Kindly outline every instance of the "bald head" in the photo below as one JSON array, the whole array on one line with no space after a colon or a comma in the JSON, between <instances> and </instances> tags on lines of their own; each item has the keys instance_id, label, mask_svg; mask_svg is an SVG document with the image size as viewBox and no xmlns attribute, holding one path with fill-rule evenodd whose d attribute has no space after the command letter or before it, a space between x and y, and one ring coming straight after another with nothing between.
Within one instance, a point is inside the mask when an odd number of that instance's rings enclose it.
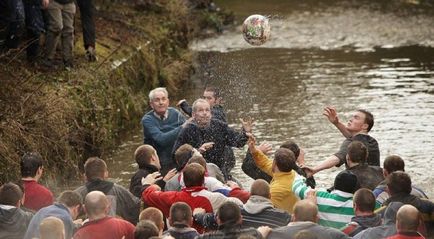
<instances>
[{"instance_id":1,"label":"bald head","mask_svg":"<svg viewBox=\"0 0 434 239\"><path fill-rule=\"evenodd\" d=\"M250 191L251 193L251 195L255 195L260 196L267 198L270 198L270 188L268 182L262 179L257 179L252 183Z\"/></svg>"},{"instance_id":2,"label":"bald head","mask_svg":"<svg viewBox=\"0 0 434 239\"><path fill-rule=\"evenodd\" d=\"M398 231L417 231L417 229L419 225L419 213L418 209L411 205L407 204L405 205L404 205L399 209L397 213L396 224Z\"/></svg>"},{"instance_id":3,"label":"bald head","mask_svg":"<svg viewBox=\"0 0 434 239\"><path fill-rule=\"evenodd\" d=\"M314 222L316 223L318 219L318 210L317 205L312 202L313 201L308 200L304 199L306 200L301 200L297 202L294 206L293 217L293 221L309 221Z\"/></svg>"},{"instance_id":4,"label":"bald head","mask_svg":"<svg viewBox=\"0 0 434 239\"><path fill-rule=\"evenodd\" d=\"M101 217L99 216L107 215L109 206L109 202L105 194L100 191L92 191L87 194L85 198L85 209L88 216L90 220L91 220Z\"/></svg>"},{"instance_id":5,"label":"bald head","mask_svg":"<svg viewBox=\"0 0 434 239\"><path fill-rule=\"evenodd\" d=\"M51 216L42 220L39 227L40 237L38 238L43 239L64 239L65 236L64 225L61 219Z\"/></svg>"}]
</instances>

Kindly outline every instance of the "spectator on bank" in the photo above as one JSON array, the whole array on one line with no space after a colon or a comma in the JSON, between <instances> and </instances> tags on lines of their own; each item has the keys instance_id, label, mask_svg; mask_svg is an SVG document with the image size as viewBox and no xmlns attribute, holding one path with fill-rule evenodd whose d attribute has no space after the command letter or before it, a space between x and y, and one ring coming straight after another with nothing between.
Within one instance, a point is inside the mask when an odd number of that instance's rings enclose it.
<instances>
[{"instance_id":1,"label":"spectator on bank","mask_svg":"<svg viewBox=\"0 0 434 239\"><path fill-rule=\"evenodd\" d=\"M51 216L50 217L44 218L41 222L39 226L40 235L39 233L39 239L64 239L65 237L65 230L63 222L58 218Z\"/></svg>"},{"instance_id":2,"label":"spectator on bank","mask_svg":"<svg viewBox=\"0 0 434 239\"><path fill-rule=\"evenodd\" d=\"M13 183L9 182L4 184L0 188L0 238L9 239L22 239L33 216L31 212L24 211L21 207L21 205L24 200L23 196L23 192L19 186Z\"/></svg>"},{"instance_id":3,"label":"spectator on bank","mask_svg":"<svg viewBox=\"0 0 434 239\"><path fill-rule=\"evenodd\" d=\"M318 218L318 209L316 204L310 200L305 199L297 202L294 207L291 222L286 226L281 227L277 228L271 230L267 237L268 239L272 239L291 238L291 236L301 231L305 231L306 230L320 236L321 239L345 239L350 238L342 232L336 229L322 226L317 224Z\"/></svg>"},{"instance_id":4,"label":"spectator on bank","mask_svg":"<svg viewBox=\"0 0 434 239\"><path fill-rule=\"evenodd\" d=\"M99 191L92 191L87 194L85 198L84 209L89 220L74 234L74 239L118 239L122 238L127 239L134 239L134 232L135 228L134 225L127 221L119 218L109 216L108 214L110 206L110 203L108 199L105 194Z\"/></svg>"},{"instance_id":5,"label":"spectator on bank","mask_svg":"<svg viewBox=\"0 0 434 239\"><path fill-rule=\"evenodd\" d=\"M35 63L40 56L40 38L41 34L45 32L45 25L43 17L42 9L46 9L49 4L49 0L25 0L23 1L25 13L25 21L27 32L27 40L25 43L26 47L27 59L30 63Z\"/></svg>"},{"instance_id":6,"label":"spectator on bank","mask_svg":"<svg viewBox=\"0 0 434 239\"><path fill-rule=\"evenodd\" d=\"M62 220L65 228L65 239L71 239L75 229L77 226L72 222L76 219L80 212L82 199L78 193L69 190L61 193L56 203L50 206L40 209L34 216L30 222L29 226L23 239L33 239L34 237L38 237L40 232L39 227L43 219L52 216L58 218Z\"/></svg>"},{"instance_id":7,"label":"spectator on bank","mask_svg":"<svg viewBox=\"0 0 434 239\"><path fill-rule=\"evenodd\" d=\"M157 153L155 149L150 145L145 144L138 147L134 154L135 160L139 167L138 171L134 174L130 181L130 192L140 199L142 191L142 187L141 180L149 174L151 173L158 172L161 168L160 161ZM164 188L167 181L169 181L176 173L176 169L172 169L165 175L163 179L156 181L160 188Z\"/></svg>"},{"instance_id":8,"label":"spectator on bank","mask_svg":"<svg viewBox=\"0 0 434 239\"><path fill-rule=\"evenodd\" d=\"M74 37L74 18L76 10L75 4L73 0L51 0L48 5L47 10L48 19L49 23L45 43L45 54L44 65L48 67L54 67L54 59L57 47L57 45L60 41L62 48L63 61L64 67L68 70L73 67L73 59Z\"/></svg>"},{"instance_id":9,"label":"spectator on bank","mask_svg":"<svg viewBox=\"0 0 434 239\"><path fill-rule=\"evenodd\" d=\"M97 157L90 157L86 162L84 166L86 181L85 185L81 186L74 191L78 192L84 199L88 193L92 191L100 191L106 195L111 204L117 207L111 206L109 214L111 216L119 216L133 224L137 223L140 210L140 199L131 194L127 189L122 186L107 180L109 174L106 163L101 159Z\"/></svg>"},{"instance_id":10,"label":"spectator on bank","mask_svg":"<svg viewBox=\"0 0 434 239\"><path fill-rule=\"evenodd\" d=\"M405 170L405 164L403 159L399 156L395 155L387 156L383 163L383 173L384 177L386 177L390 174L396 171L400 171L404 172ZM389 192L386 190L387 184L386 185L386 180L383 180L374 190L373 192L375 196L378 203L383 204L390 196ZM412 187L411 194L417 197L422 198L428 199L427 195L420 189L412 184Z\"/></svg>"},{"instance_id":11,"label":"spectator on bank","mask_svg":"<svg viewBox=\"0 0 434 239\"><path fill-rule=\"evenodd\" d=\"M157 208L153 207L147 207L140 213L139 217L139 221L148 220L154 223L157 227L159 232L159 236L161 236L163 232L165 226L163 213Z\"/></svg>"},{"instance_id":12,"label":"spectator on bank","mask_svg":"<svg viewBox=\"0 0 434 239\"><path fill-rule=\"evenodd\" d=\"M144 144L148 144L154 147L159 157L161 166L161 174L164 176L170 169L176 168L176 164L172 158L172 148L185 121L184 116L177 110L175 108L169 107L169 96L166 88L161 87L150 90L149 97L149 104L152 109L143 116L141 121L144 132Z\"/></svg>"},{"instance_id":13,"label":"spectator on bank","mask_svg":"<svg viewBox=\"0 0 434 239\"><path fill-rule=\"evenodd\" d=\"M380 226L382 222L381 215L377 214L374 212L376 205L375 198L371 190L364 188L360 188L362 189L358 189L354 195L353 201L353 205L355 214L355 217L351 218L351 222L341 229L344 233L352 237L358 233L366 229L366 228Z\"/></svg>"},{"instance_id":14,"label":"spectator on bank","mask_svg":"<svg viewBox=\"0 0 434 239\"><path fill-rule=\"evenodd\" d=\"M83 36L84 48L86 52L85 54L87 61L92 62L97 61L96 48L95 20L95 15L96 9L94 4L94 0L77 0L77 4L80 10L81 22Z\"/></svg>"},{"instance_id":15,"label":"spectator on bank","mask_svg":"<svg viewBox=\"0 0 434 239\"><path fill-rule=\"evenodd\" d=\"M47 188L38 183L42 176L43 172L43 161L41 155L38 153L33 152L24 154L22 158L20 163L21 175L21 179L24 188L24 192L26 199L22 205L27 208L32 210L37 211L42 208L53 204L54 199L53 197L53 193Z\"/></svg>"},{"instance_id":16,"label":"spectator on bank","mask_svg":"<svg viewBox=\"0 0 434 239\"><path fill-rule=\"evenodd\" d=\"M2 0L0 3L0 54L5 50L18 48L21 42L24 30L25 24L25 17L24 6L22 0Z\"/></svg>"},{"instance_id":17,"label":"spectator on bank","mask_svg":"<svg viewBox=\"0 0 434 239\"><path fill-rule=\"evenodd\" d=\"M163 235L169 235L175 238L189 239L193 239L200 235L195 229L191 227L193 223L192 211L190 206L183 202L177 202L171 206L170 211L169 218L169 223L170 227Z\"/></svg>"}]
</instances>

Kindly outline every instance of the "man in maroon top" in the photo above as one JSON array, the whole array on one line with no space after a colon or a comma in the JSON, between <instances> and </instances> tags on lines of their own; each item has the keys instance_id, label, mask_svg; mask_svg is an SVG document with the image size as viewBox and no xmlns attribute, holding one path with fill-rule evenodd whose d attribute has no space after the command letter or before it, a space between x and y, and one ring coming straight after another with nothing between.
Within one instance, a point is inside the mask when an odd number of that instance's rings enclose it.
<instances>
[{"instance_id":1,"label":"man in maroon top","mask_svg":"<svg viewBox=\"0 0 434 239\"><path fill-rule=\"evenodd\" d=\"M110 206L109 202L105 194L99 191L93 191L88 193L85 199L85 203L84 208L89 220L77 231L73 237L75 239L118 239L122 238L127 239L134 239L134 234L135 226L129 222L125 220L109 216L108 215L109 210Z\"/></svg>"},{"instance_id":2,"label":"man in maroon top","mask_svg":"<svg viewBox=\"0 0 434 239\"><path fill-rule=\"evenodd\" d=\"M41 177L43 172L42 159L41 155L38 153L26 153L22 158L20 164L22 181L24 188L25 200L23 206L27 208L32 210L37 211L42 208L53 204L54 199L53 194L50 190L38 183L38 182Z\"/></svg>"}]
</instances>

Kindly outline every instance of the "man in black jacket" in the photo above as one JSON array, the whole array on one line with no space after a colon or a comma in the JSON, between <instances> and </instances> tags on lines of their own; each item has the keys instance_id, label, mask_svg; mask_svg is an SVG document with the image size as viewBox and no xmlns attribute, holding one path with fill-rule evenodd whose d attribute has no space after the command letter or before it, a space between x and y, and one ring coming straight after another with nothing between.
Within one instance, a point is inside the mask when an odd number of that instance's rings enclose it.
<instances>
[{"instance_id":1,"label":"man in black jacket","mask_svg":"<svg viewBox=\"0 0 434 239\"><path fill-rule=\"evenodd\" d=\"M243 126L243 132L237 132L229 127L226 123L211 118L211 112L210 105L205 99L198 99L193 103L192 112L193 121L186 126L186 127L182 129L174 145L173 152L175 152L182 144L189 144L200 151L208 162L216 164L222 171L226 179L229 178L230 170L226 167L227 165L224 159L224 151L226 146L235 147L241 147L245 145L248 139L246 134L251 133L252 127L252 121L241 121Z\"/></svg>"}]
</instances>

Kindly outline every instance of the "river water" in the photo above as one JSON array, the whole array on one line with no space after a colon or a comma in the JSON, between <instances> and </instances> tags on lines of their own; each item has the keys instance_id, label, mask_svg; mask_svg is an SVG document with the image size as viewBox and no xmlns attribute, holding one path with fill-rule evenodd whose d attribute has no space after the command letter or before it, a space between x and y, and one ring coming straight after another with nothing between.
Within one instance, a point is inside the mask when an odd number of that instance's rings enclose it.
<instances>
[{"instance_id":1,"label":"river water","mask_svg":"<svg viewBox=\"0 0 434 239\"><path fill-rule=\"evenodd\" d=\"M238 117L251 117L255 119L254 133L259 142L268 141L276 148L285 140L292 139L305 149L307 165L314 165L336 152L343 138L321 113L324 106L333 105L337 108L341 120L346 121L355 109L365 108L375 115L375 124L370 134L379 141L382 162L387 155L396 154L404 158L407 172L411 175L413 182L422 187L432 199L434 179L432 171L434 155L434 27L434 13L417 5L418 1L403 2L393 6L377 3L333 1L333 5L326 1L294 1L220 0L216 4L234 11L238 27L223 30L223 35L195 42L190 46L196 53L196 72L178 98L185 98L191 102L200 95L206 85L218 86L223 90L224 102L230 125L239 129ZM112 180L127 186L130 178L136 169L133 158L134 149L142 142L142 131L132 134L108 160ZM261 47L252 47L243 40L240 26L243 19L250 14L261 14L270 16L272 38ZM333 168L316 174L318 186L331 186L334 177L342 168ZM233 173L247 189L252 181L239 170L246 148L234 150L239 160ZM179 99L172 99L173 105Z\"/></svg>"}]
</instances>

